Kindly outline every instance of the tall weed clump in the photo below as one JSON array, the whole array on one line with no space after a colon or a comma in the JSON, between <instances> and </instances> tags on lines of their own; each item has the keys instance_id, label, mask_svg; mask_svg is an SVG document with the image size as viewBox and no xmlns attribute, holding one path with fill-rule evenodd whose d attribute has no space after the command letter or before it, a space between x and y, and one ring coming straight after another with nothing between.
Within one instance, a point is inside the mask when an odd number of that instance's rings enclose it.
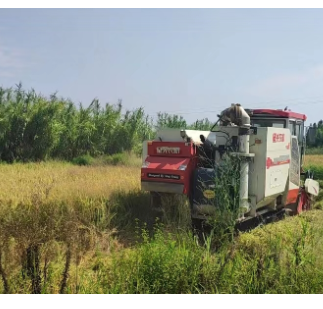
<instances>
[{"instance_id":1,"label":"tall weed clump","mask_svg":"<svg viewBox=\"0 0 323 309\"><path fill-rule=\"evenodd\" d=\"M222 159L220 163L215 163L208 159L202 166L203 167L214 169L215 173L214 177L208 179L209 184L212 186L209 190L213 191L214 197L209 196L208 201L212 209L204 223L202 222L198 228L199 233L202 231L207 232L199 236L203 239L206 236L212 233L214 244L219 247L233 240L233 238L237 221L242 214L239 205L240 172L241 158L234 156L227 156ZM204 176L200 177L204 179L197 179L200 181L200 189L203 193L206 190Z\"/></svg>"},{"instance_id":2,"label":"tall weed clump","mask_svg":"<svg viewBox=\"0 0 323 309\"><path fill-rule=\"evenodd\" d=\"M251 232L241 234L233 241L213 252L212 245L212 236L207 237L205 246L200 246L194 237L189 233L169 233L165 231L162 225L156 223L152 237L147 229L138 229L138 243L130 249L113 252L107 259L95 259L82 274L84 279L80 288L84 293L145 293L149 294L186 293L230 293L249 294L322 293L323 274L321 270L322 266L322 228L320 224L320 219L307 215L257 228ZM93 269L94 275L88 270Z\"/></svg>"},{"instance_id":3,"label":"tall weed clump","mask_svg":"<svg viewBox=\"0 0 323 309\"><path fill-rule=\"evenodd\" d=\"M1 205L0 232L0 274L3 284L3 292L8 293L14 289L14 284L11 284L11 278L15 283L22 280L29 285L29 292L36 294L46 293L50 274L50 266L64 255L65 262L62 266L59 292L64 293L67 286L71 264L74 260L76 267L81 261L83 256L88 252L95 249L100 240L106 239L112 231L107 228L107 220L109 216L106 211L106 206L105 202L86 200L81 200L72 205L68 205L64 203L60 203L41 201L35 204L21 203L17 205ZM21 276L14 275L13 270L19 268Z\"/></svg>"},{"instance_id":4,"label":"tall weed clump","mask_svg":"<svg viewBox=\"0 0 323 309\"><path fill-rule=\"evenodd\" d=\"M228 292L233 293L291 293L295 294L310 293L322 293L323 272L321 272L322 258L320 260L322 239L321 240L322 227L317 222L321 221L315 219L319 213L302 215L295 218L289 218L283 221L260 228L257 228L250 233L244 233L237 240L235 244L235 255L231 262L233 272L236 281Z\"/></svg>"},{"instance_id":5,"label":"tall weed clump","mask_svg":"<svg viewBox=\"0 0 323 309\"><path fill-rule=\"evenodd\" d=\"M215 165L216 174L215 181L216 203L216 215L211 219L213 229L218 233L222 234L224 238L220 240L225 240L227 234L232 241L232 238L234 233L234 229L238 219L242 214L239 204L240 172L241 158L234 156L228 156L220 163Z\"/></svg>"},{"instance_id":6,"label":"tall weed clump","mask_svg":"<svg viewBox=\"0 0 323 309\"><path fill-rule=\"evenodd\" d=\"M182 234L176 236L176 234L165 234L160 227L156 226L153 238L150 238L148 231L144 230L141 235L142 241L132 250L124 254L120 253L113 255L111 264L106 271L105 280L105 293L136 293L140 294L147 293L161 294L170 293L201 293L212 292L205 283L207 279L214 280L216 273L217 265L214 263L212 268L205 260L209 257L208 252L198 245L190 235Z\"/></svg>"}]
</instances>

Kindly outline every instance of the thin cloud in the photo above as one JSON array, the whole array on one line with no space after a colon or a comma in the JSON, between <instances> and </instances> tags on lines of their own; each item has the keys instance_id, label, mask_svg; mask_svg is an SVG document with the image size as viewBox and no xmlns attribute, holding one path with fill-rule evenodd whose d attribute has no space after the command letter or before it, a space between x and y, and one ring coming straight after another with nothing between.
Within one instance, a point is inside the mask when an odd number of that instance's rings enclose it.
<instances>
[{"instance_id":1,"label":"thin cloud","mask_svg":"<svg viewBox=\"0 0 323 309\"><path fill-rule=\"evenodd\" d=\"M266 79L254 85L248 91L249 94L261 96L271 95L276 94L274 95L279 95L283 91L288 88L294 88L308 83L315 82L323 78L323 65L318 65L318 66L310 68L301 72L292 74L287 74L275 76L271 78Z\"/></svg>"},{"instance_id":2,"label":"thin cloud","mask_svg":"<svg viewBox=\"0 0 323 309\"><path fill-rule=\"evenodd\" d=\"M26 68L26 63L23 58L24 55L19 51L9 47L0 45L0 77L13 77L17 75L25 68Z\"/></svg>"}]
</instances>

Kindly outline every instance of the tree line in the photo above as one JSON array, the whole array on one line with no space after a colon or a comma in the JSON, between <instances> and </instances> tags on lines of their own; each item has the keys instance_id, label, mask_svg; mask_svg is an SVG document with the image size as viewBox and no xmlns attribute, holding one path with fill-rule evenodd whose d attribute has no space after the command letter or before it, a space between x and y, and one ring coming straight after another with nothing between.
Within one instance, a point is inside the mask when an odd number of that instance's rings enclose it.
<instances>
[{"instance_id":1,"label":"tree line","mask_svg":"<svg viewBox=\"0 0 323 309\"><path fill-rule=\"evenodd\" d=\"M208 119L202 119L190 124L181 116L158 113L155 120L150 116L146 114L142 107L131 111L123 109L122 101L112 104L103 104L95 98L87 108L82 105L76 106L71 100L58 97L56 93L46 97L41 94L37 94L34 89L24 90L21 83L12 88L0 88L0 161L11 162L43 161L50 158L68 160L84 155L98 156L106 154L110 155L126 151L133 151L139 155L142 148L142 141L153 138L157 127L181 128L186 129L209 130L212 124Z\"/></svg>"},{"instance_id":2,"label":"tree line","mask_svg":"<svg viewBox=\"0 0 323 309\"><path fill-rule=\"evenodd\" d=\"M92 100L89 106L85 107L80 103L78 107L71 100L59 97L55 93L47 97L38 93L33 89L25 91L20 83L13 88L6 88L0 87L0 160L8 163L17 162L40 161L48 159L54 159L71 160L83 155L89 155L93 157L104 155L111 155L127 151L132 151L138 155L142 152L142 142L147 139L151 139L155 137L156 128L161 127L203 130L210 130L213 124L206 118L197 120L193 123L189 123L181 116L159 112L154 120L142 107L130 111L124 110L121 100L115 104L103 104L97 99ZM311 124L307 134L307 147L323 149L323 119L317 123Z\"/></svg>"},{"instance_id":3,"label":"tree line","mask_svg":"<svg viewBox=\"0 0 323 309\"><path fill-rule=\"evenodd\" d=\"M322 148L323 146L323 120L321 120L316 123L310 124L309 128L308 129L306 138L307 144L308 147L313 148Z\"/></svg>"}]
</instances>

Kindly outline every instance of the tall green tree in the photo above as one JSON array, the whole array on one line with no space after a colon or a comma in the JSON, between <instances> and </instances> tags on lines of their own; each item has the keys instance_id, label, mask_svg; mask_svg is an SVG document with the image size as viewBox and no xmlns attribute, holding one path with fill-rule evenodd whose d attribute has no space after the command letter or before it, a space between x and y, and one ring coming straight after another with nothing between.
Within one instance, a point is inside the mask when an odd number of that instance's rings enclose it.
<instances>
[{"instance_id":1,"label":"tall green tree","mask_svg":"<svg viewBox=\"0 0 323 309\"><path fill-rule=\"evenodd\" d=\"M13 88L0 88L0 159L7 162L22 161L38 161L50 158L57 158L69 160L78 156L86 154L93 156L118 153L124 151L134 151L137 155L141 153L142 141L154 138L156 129L165 127L183 129L209 130L211 124L208 119L198 120L192 124L188 124L182 116L158 113L155 123L142 107L132 110L123 110L123 105L121 100L114 104L103 104L96 98L86 108L82 103L77 107L72 101L57 97L57 93L51 94L48 99L34 90L24 91L21 82Z\"/></svg>"}]
</instances>

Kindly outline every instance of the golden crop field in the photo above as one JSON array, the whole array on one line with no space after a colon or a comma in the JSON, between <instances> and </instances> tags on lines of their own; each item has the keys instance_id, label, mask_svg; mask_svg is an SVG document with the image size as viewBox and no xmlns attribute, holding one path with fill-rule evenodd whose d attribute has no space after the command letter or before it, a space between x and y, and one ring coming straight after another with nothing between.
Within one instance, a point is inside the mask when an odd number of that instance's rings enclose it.
<instances>
[{"instance_id":1,"label":"golden crop field","mask_svg":"<svg viewBox=\"0 0 323 309\"><path fill-rule=\"evenodd\" d=\"M219 250L217 234L211 237L209 246L200 246L191 235L185 220L179 216L185 209L178 205L171 205L175 229L156 229L154 238L150 238L149 232L136 229L136 219L150 223L149 195L140 191L140 165L118 166L101 165L93 166L78 166L61 162L0 165L0 175L2 180L0 184L0 290L6 293L215 293L305 293L322 292L323 276L317 271L323 267L321 244L323 211L316 210L243 234L235 240L227 243L225 238L221 238L222 243ZM322 155L307 155L306 165L320 168L323 164ZM126 235L133 239L140 237L139 243L125 239ZM114 233L122 231L127 233Z\"/></svg>"},{"instance_id":2,"label":"golden crop field","mask_svg":"<svg viewBox=\"0 0 323 309\"><path fill-rule=\"evenodd\" d=\"M27 201L31 199L33 195L39 194L51 201L70 201L82 197L108 197L113 192L117 190L124 190L125 192L139 187L140 183L140 170L138 167L108 166L73 166L75 165L59 162L51 162L49 163L40 163L5 165L0 165L0 176L2 180L0 183L0 200L5 201L9 200L16 202Z\"/></svg>"},{"instance_id":3,"label":"golden crop field","mask_svg":"<svg viewBox=\"0 0 323 309\"><path fill-rule=\"evenodd\" d=\"M323 155L306 155L305 158L304 163L306 167L306 165L310 165L319 166L317 167L323 166Z\"/></svg>"},{"instance_id":4,"label":"golden crop field","mask_svg":"<svg viewBox=\"0 0 323 309\"><path fill-rule=\"evenodd\" d=\"M52 201L70 201L80 197L88 197L92 198L97 197L109 197L112 192L123 190L127 191L140 188L140 169L139 164L132 166L76 166L68 163L52 161L54 162L42 163L19 164L9 165L0 165L0 176L2 180L0 183L0 200L5 201L10 200L16 202L29 200L35 194L40 194ZM304 162L306 166L312 166L323 167L323 155L307 155Z\"/></svg>"}]
</instances>

